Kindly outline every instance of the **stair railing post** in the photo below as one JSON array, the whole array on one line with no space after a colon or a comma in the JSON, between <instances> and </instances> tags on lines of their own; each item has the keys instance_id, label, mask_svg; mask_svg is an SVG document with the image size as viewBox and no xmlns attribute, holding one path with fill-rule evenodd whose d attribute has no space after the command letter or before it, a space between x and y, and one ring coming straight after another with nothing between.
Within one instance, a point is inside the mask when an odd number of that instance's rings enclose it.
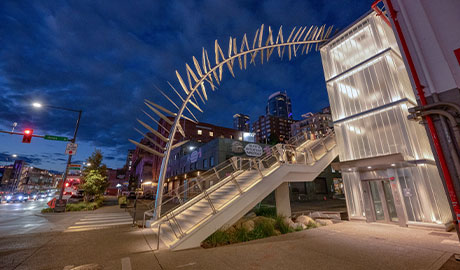
<instances>
[{"instance_id":1,"label":"stair railing post","mask_svg":"<svg viewBox=\"0 0 460 270\"><path fill-rule=\"evenodd\" d=\"M240 187L239 183L237 182L235 177L234 176L232 171L231 175L232 181L236 186L240 194L244 193L243 192Z\"/></svg>"}]
</instances>

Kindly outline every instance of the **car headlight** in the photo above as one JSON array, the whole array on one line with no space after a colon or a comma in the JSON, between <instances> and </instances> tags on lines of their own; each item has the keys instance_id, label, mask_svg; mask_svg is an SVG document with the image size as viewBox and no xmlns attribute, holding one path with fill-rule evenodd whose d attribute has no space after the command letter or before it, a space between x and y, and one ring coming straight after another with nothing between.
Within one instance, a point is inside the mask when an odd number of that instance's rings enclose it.
<instances>
[{"instance_id":1,"label":"car headlight","mask_svg":"<svg viewBox=\"0 0 460 270\"><path fill-rule=\"evenodd\" d=\"M7 200L10 200L12 197L11 196L7 196Z\"/></svg>"},{"instance_id":2,"label":"car headlight","mask_svg":"<svg viewBox=\"0 0 460 270\"><path fill-rule=\"evenodd\" d=\"M19 196L19 200L22 200L23 198L23 196Z\"/></svg>"},{"instance_id":3,"label":"car headlight","mask_svg":"<svg viewBox=\"0 0 460 270\"><path fill-rule=\"evenodd\" d=\"M33 195L33 198L36 198L37 196L38 195Z\"/></svg>"}]
</instances>

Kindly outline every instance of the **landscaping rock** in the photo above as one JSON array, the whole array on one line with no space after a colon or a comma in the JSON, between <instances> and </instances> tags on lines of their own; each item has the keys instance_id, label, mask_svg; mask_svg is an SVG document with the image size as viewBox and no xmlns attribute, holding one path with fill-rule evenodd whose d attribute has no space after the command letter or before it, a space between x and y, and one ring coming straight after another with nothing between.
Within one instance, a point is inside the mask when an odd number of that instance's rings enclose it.
<instances>
[{"instance_id":1,"label":"landscaping rock","mask_svg":"<svg viewBox=\"0 0 460 270\"><path fill-rule=\"evenodd\" d=\"M297 223L301 223L307 226L310 223L315 223L315 222L311 217L303 215L302 215L298 217L297 216L296 221Z\"/></svg>"},{"instance_id":2,"label":"landscaping rock","mask_svg":"<svg viewBox=\"0 0 460 270\"><path fill-rule=\"evenodd\" d=\"M227 233L231 234L235 233L236 229L234 226L229 227L226 231Z\"/></svg>"},{"instance_id":3,"label":"landscaping rock","mask_svg":"<svg viewBox=\"0 0 460 270\"><path fill-rule=\"evenodd\" d=\"M256 217L256 214L253 212L251 212L247 214L244 216L247 218L252 218Z\"/></svg>"},{"instance_id":4,"label":"landscaping rock","mask_svg":"<svg viewBox=\"0 0 460 270\"><path fill-rule=\"evenodd\" d=\"M316 223L322 226L332 225L334 223L331 220L327 219L316 219Z\"/></svg>"},{"instance_id":5,"label":"landscaping rock","mask_svg":"<svg viewBox=\"0 0 460 270\"><path fill-rule=\"evenodd\" d=\"M275 219L267 217L261 216L257 216L257 217L250 219L254 221L254 223L268 222L272 224L273 225L275 225L276 221Z\"/></svg>"},{"instance_id":6,"label":"landscaping rock","mask_svg":"<svg viewBox=\"0 0 460 270\"><path fill-rule=\"evenodd\" d=\"M290 227L291 228L295 230L299 228L299 227L303 229L301 230L305 230L307 227L307 226L301 223L293 223L289 225Z\"/></svg>"},{"instance_id":7,"label":"landscaping rock","mask_svg":"<svg viewBox=\"0 0 460 270\"><path fill-rule=\"evenodd\" d=\"M245 229L249 232L253 230L254 230L254 228L255 222L252 220L248 220L244 222L241 225L241 227Z\"/></svg>"},{"instance_id":8,"label":"landscaping rock","mask_svg":"<svg viewBox=\"0 0 460 270\"><path fill-rule=\"evenodd\" d=\"M287 217L286 216L283 220L286 225L290 225L294 223L291 218Z\"/></svg>"}]
</instances>

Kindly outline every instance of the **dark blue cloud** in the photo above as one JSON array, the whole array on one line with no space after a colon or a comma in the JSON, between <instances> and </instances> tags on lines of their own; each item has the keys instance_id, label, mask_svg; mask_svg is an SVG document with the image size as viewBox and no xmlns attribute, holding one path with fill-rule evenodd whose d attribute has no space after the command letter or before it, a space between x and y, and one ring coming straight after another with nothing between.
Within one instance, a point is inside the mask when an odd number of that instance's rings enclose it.
<instances>
[{"instance_id":1,"label":"dark blue cloud","mask_svg":"<svg viewBox=\"0 0 460 270\"><path fill-rule=\"evenodd\" d=\"M174 71L177 69L184 74L184 62L190 63L192 55L201 56L202 46L212 52L215 38L226 48L229 36L236 37L239 41L245 32L251 37L261 24L270 25L277 30L281 24L286 34L295 26L316 24L334 25L339 28L347 26L370 8L371 1L338 0L326 1L306 0L230 1L90 1L1 1L0 6L0 38L2 45L0 52L0 129L9 129L13 120L19 123L18 128L34 127L37 132L71 136L75 124L76 114L59 111L33 111L28 104L35 99L45 103L84 110L78 139L80 143L100 148L106 153L108 166L122 166L128 148L133 148L126 139L139 137L132 131L137 117L143 118L141 111L144 98L157 100L166 106L167 101L161 99L154 85L167 90L167 81L176 82ZM328 104L320 58L318 52L308 56L301 56L290 62L274 58L267 64L251 67L246 71L237 71L235 80L226 72L224 81L217 92L211 94L211 101L205 106L206 112L199 116L199 120L225 126L231 126L231 118L234 113L240 112L249 114L253 120L264 113L265 102L269 94L275 91L286 90L293 100L294 116L298 117L308 111L316 111ZM14 151L0 142L0 151ZM64 158L52 155L51 159Z\"/></svg>"}]
</instances>

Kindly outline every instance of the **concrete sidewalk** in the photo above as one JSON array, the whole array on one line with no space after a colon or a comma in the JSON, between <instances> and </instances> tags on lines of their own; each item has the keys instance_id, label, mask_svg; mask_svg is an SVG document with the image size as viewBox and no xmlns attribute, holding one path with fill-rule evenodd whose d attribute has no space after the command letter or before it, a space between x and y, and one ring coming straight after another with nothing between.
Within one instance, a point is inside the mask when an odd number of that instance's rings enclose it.
<instances>
[{"instance_id":1,"label":"concrete sidewalk","mask_svg":"<svg viewBox=\"0 0 460 270\"><path fill-rule=\"evenodd\" d=\"M346 222L330 226L234 245L206 250L198 249L175 252L161 251L156 253L163 269L175 269L179 268L192 269L351 269L438 269L450 258L453 253L460 253L460 247L455 233L441 233L424 230L403 228L382 224L369 224L358 222Z\"/></svg>"},{"instance_id":2,"label":"concrete sidewalk","mask_svg":"<svg viewBox=\"0 0 460 270\"><path fill-rule=\"evenodd\" d=\"M284 269L438 269L455 253L460 253L460 247L455 233L435 232L419 229L411 229L382 224L369 224L358 222L344 222L339 224L233 245L210 249L200 248L176 252L166 251L153 251L156 246L156 238L151 229L144 230L127 226L81 232L40 234L34 235L0 238L0 269L61 269L88 264L97 264L106 269Z\"/></svg>"}]
</instances>

